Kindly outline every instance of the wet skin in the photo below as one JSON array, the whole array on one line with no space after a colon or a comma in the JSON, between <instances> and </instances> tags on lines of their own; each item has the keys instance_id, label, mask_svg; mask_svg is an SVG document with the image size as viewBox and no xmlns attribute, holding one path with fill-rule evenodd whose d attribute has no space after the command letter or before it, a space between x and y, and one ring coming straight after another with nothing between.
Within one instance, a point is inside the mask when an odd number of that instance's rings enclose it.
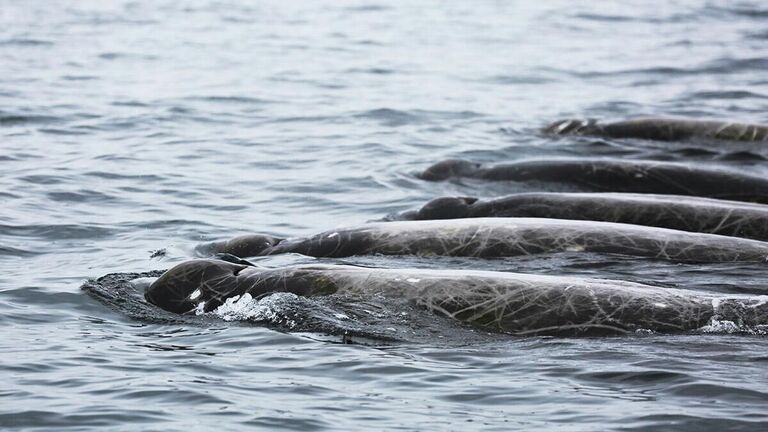
<instances>
[{"instance_id":1,"label":"wet skin","mask_svg":"<svg viewBox=\"0 0 768 432\"><path fill-rule=\"evenodd\" d=\"M659 332L675 332L698 329L714 319L729 320L747 326L768 325L768 302L762 297L730 295L719 295L612 280L480 271L405 269L376 269L345 266L304 266L275 269L262 269L214 260L192 260L180 264L166 272L149 287L145 296L149 302L171 312L182 313L214 310L229 298L247 293L257 299L275 292L288 292L303 296L342 294L363 296L380 295L412 302L428 310L486 330L522 335L533 334L608 334L625 333L643 329Z\"/></svg>"},{"instance_id":2,"label":"wet skin","mask_svg":"<svg viewBox=\"0 0 768 432\"><path fill-rule=\"evenodd\" d=\"M631 138L664 141L681 141L695 139L750 142L768 141L768 126L733 122L715 121L707 121L684 119L645 118L623 121L602 123L595 120L563 120L555 122L543 129L545 133L559 135L578 135L617 138Z\"/></svg>"},{"instance_id":3,"label":"wet skin","mask_svg":"<svg viewBox=\"0 0 768 432\"><path fill-rule=\"evenodd\" d=\"M256 234L243 236L226 241L202 244L197 247L198 255L207 256L219 253L239 254L242 250L257 256L295 253L316 257L342 257L373 254L394 255L485 257L504 257L545 253L570 252L587 252L619 254L683 262L765 262L768 255L768 242L717 235L607 222L535 218L472 218L462 219L415 221L379 222L328 231L306 238L281 240Z\"/></svg>"},{"instance_id":4,"label":"wet skin","mask_svg":"<svg viewBox=\"0 0 768 432\"><path fill-rule=\"evenodd\" d=\"M596 159L529 160L491 166L459 159L450 159L434 164L418 176L424 180L438 181L461 177L493 181L542 182L556 183L596 192L623 192L683 195L753 202L768 203L768 180L736 171L717 168L709 168L688 164L642 160Z\"/></svg>"},{"instance_id":5,"label":"wet skin","mask_svg":"<svg viewBox=\"0 0 768 432\"><path fill-rule=\"evenodd\" d=\"M615 193L574 193L534 192L515 194L487 200L470 197L441 197L430 201L418 210L406 212L389 217L389 220L426 220L485 217L530 217L615 222L740 237L768 241L768 205L694 197L670 195Z\"/></svg>"}]
</instances>

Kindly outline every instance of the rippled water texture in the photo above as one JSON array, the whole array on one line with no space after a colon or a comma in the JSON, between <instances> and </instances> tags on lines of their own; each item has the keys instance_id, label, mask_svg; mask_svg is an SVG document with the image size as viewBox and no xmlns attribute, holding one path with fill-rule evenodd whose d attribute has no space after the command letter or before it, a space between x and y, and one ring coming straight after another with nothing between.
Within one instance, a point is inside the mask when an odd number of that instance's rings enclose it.
<instances>
[{"instance_id":1,"label":"rippled water texture","mask_svg":"<svg viewBox=\"0 0 768 432\"><path fill-rule=\"evenodd\" d=\"M648 115L768 122L768 7L760 1L590 2L407 2L61 1L29 2L0 0L0 321L4 328L0 342L0 428L20 430L204 430L260 426L269 430L375 429L436 430L764 430L768 425L768 354L764 336L717 334L572 339L473 337L438 330L431 339L346 345L334 334L287 332L219 318L190 323L150 323L119 313L79 291L84 280L108 273L163 269L190 257L196 242L255 231L284 236L305 235L414 208L439 195L493 196L537 186L489 184L471 180L434 183L417 180L413 174L442 158L457 157L492 163L536 157L602 156L681 161L766 175L768 148L751 144L655 143L572 137L544 138L538 128L563 117L617 119ZM646 260L606 263L593 256L498 260L480 265L500 270L576 274L733 292L766 293L764 267L672 265ZM386 260L370 257L342 261L367 265L431 267L479 266L471 260ZM302 259L273 257L260 263L275 266Z\"/></svg>"}]
</instances>

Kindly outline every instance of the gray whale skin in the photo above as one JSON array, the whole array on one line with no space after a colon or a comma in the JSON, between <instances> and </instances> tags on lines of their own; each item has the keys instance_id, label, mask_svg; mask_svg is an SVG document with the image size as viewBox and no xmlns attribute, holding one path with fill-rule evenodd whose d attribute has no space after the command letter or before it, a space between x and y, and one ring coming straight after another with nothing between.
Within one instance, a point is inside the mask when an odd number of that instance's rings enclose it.
<instances>
[{"instance_id":1,"label":"gray whale skin","mask_svg":"<svg viewBox=\"0 0 768 432\"><path fill-rule=\"evenodd\" d=\"M754 239L764 241L768 240L768 205L687 196L620 193L579 193L532 192L515 194L486 200L473 197L441 197L433 199L417 210L390 216L385 220L426 220L485 217L529 217L613 222L649 226Z\"/></svg>"},{"instance_id":2,"label":"gray whale skin","mask_svg":"<svg viewBox=\"0 0 768 432\"><path fill-rule=\"evenodd\" d=\"M561 184L587 192L622 192L683 195L753 202L768 203L768 180L757 176L744 174L739 171L673 162L637 160L580 158L576 159L533 159L489 166L461 159L449 159L436 163L418 175L422 180L439 181L454 178L472 178L489 181L542 182Z\"/></svg>"},{"instance_id":3,"label":"gray whale skin","mask_svg":"<svg viewBox=\"0 0 768 432\"><path fill-rule=\"evenodd\" d=\"M147 288L145 297L149 302L171 312L185 313L197 310L212 311L231 297L247 293L257 299L275 292L288 292L303 296L342 294L367 296L377 295L410 301L432 312L452 318L484 330L520 335L541 334L568 335L617 334L646 330L657 332L678 332L699 329L715 319L732 321L743 326L756 327L768 324L768 298L761 296L718 295L621 281L480 271L401 269L376 269L345 266L314 265L272 269L263 269L217 260L198 259L182 263L167 271Z\"/></svg>"},{"instance_id":4,"label":"gray whale skin","mask_svg":"<svg viewBox=\"0 0 768 432\"><path fill-rule=\"evenodd\" d=\"M768 242L711 234L697 233L636 225L604 222L539 218L469 218L443 220L376 222L327 231L307 238L281 239L260 234L245 235L225 241L206 243L197 246L198 255L204 257L222 253L245 257L295 253L316 257L342 257L373 254L392 255L489 257L506 257L544 253L577 252L611 253L681 262L765 262L768 257Z\"/></svg>"},{"instance_id":5,"label":"gray whale skin","mask_svg":"<svg viewBox=\"0 0 768 432\"><path fill-rule=\"evenodd\" d=\"M750 142L768 141L768 126L735 122L664 118L642 118L615 122L601 122L594 120L562 120L553 123L543 129L545 133L558 135L581 135L614 138L631 138L664 141L679 141L695 139Z\"/></svg>"}]
</instances>

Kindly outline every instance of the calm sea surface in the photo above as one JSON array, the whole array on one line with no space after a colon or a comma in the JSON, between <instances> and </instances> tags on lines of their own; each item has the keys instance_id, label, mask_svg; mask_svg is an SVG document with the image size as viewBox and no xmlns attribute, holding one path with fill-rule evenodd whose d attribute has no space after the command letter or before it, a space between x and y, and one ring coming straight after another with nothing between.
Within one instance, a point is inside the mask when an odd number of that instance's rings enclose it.
<instances>
[{"instance_id":1,"label":"calm sea surface","mask_svg":"<svg viewBox=\"0 0 768 432\"><path fill-rule=\"evenodd\" d=\"M0 347L0 430L232 430L259 427L270 430L676 430L705 431L768 430L768 345L764 336L734 333L726 326L704 334L599 338L517 338L485 335L408 310L410 322L372 302L370 336L345 345L333 329L364 325L307 300L302 313L315 313L328 331L277 320L270 327L215 316L175 324L138 320L116 305L101 303L79 289L83 281L109 273L164 269L189 258L196 242L253 232L296 237L417 207L437 195L496 196L524 187L468 181L437 183L419 181L413 174L440 159L457 156L490 163L536 157L602 156L680 161L768 175L768 147L729 144L718 146L543 137L538 131L545 123L567 117L621 118L658 115L768 122L768 5L760 1L588 1L369 2L365 1L0 1ZM485 261L365 257L340 262L383 267L473 268L606 277L722 292L768 294L765 265L696 266L568 254L559 256ZM267 266L316 261L300 257L273 257L258 262ZM280 315L275 305L260 305L262 315Z\"/></svg>"}]
</instances>

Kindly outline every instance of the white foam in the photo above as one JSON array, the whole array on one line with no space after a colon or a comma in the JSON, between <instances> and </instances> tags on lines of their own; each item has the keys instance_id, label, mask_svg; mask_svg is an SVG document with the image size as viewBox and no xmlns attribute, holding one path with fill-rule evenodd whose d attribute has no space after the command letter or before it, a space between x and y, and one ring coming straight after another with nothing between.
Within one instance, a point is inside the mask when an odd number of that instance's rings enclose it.
<instances>
[{"instance_id":1,"label":"white foam","mask_svg":"<svg viewBox=\"0 0 768 432\"><path fill-rule=\"evenodd\" d=\"M227 321L243 321L247 320L264 321L279 323L292 327L295 326L295 322L291 321L286 322L285 316L280 311L283 305L296 299L297 295L289 293L274 293L266 297L256 300L248 292L240 296L236 296L226 299L224 303L211 313Z\"/></svg>"},{"instance_id":2,"label":"white foam","mask_svg":"<svg viewBox=\"0 0 768 432\"><path fill-rule=\"evenodd\" d=\"M735 322L727 320L719 320L715 318L712 318L707 325L703 326L698 330L704 333L730 334L744 332L748 330L736 324Z\"/></svg>"},{"instance_id":3,"label":"white foam","mask_svg":"<svg viewBox=\"0 0 768 432\"><path fill-rule=\"evenodd\" d=\"M199 302L195 309L195 314L197 315L201 315L205 313L205 302Z\"/></svg>"}]
</instances>

